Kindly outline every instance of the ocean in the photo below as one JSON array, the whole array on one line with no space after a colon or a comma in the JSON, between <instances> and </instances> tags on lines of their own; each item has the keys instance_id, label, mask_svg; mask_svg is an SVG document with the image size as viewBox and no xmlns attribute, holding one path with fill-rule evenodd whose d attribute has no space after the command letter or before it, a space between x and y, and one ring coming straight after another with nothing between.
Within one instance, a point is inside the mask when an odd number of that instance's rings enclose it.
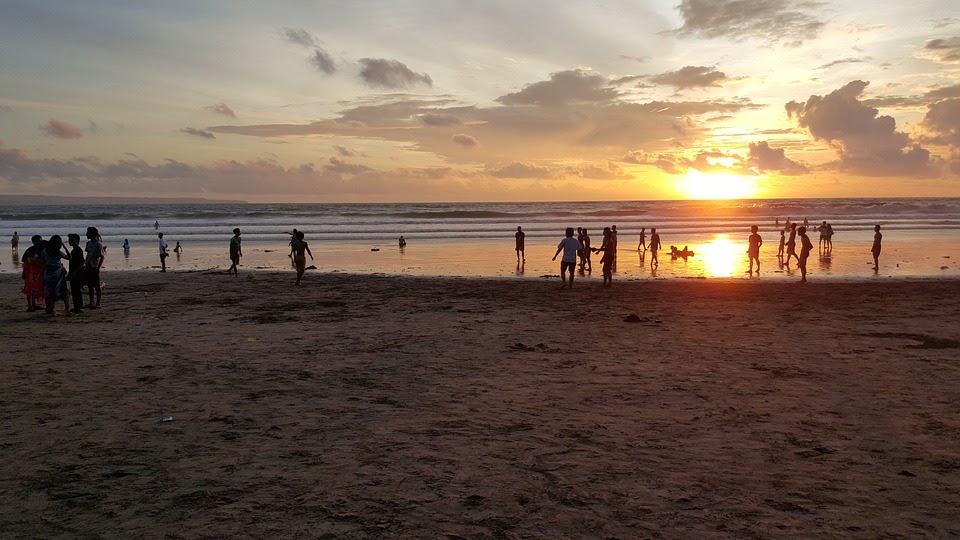
<instances>
[{"instance_id":1,"label":"ocean","mask_svg":"<svg viewBox=\"0 0 960 540\"><path fill-rule=\"evenodd\" d=\"M9 239L16 230L21 238L20 249L28 247L30 235L83 234L87 226L97 226L108 249L104 271L159 269L157 232L163 232L171 250L179 241L184 253L167 259L172 270L207 270L228 267L227 246L235 226L242 230L244 256L241 270L247 274L266 269L289 270L289 233L294 227L304 232L320 272L538 278L559 275L559 263L550 261L566 227L587 227L594 246L600 246L604 226L618 226L618 279L679 278L757 278L747 274L746 242L751 225L757 225L765 242L761 251L762 279L794 279L796 263L784 269L776 258L780 227L789 219L799 224L808 219L811 239L816 247L819 235L814 228L825 220L835 230L833 252L812 254L809 279L872 279L882 277L960 277L960 198L876 199L785 199L722 201L658 201L506 203L300 204L249 203L17 205L5 203L0 196L0 234ZM641 227L658 229L664 246L688 247L695 255L675 260L662 251L657 265L651 267L650 255L639 256L637 242ZM884 248L880 271L874 273L869 251L876 223L882 226ZM519 225L526 234L526 262L517 262L513 237ZM0 272L20 272L15 258L0 259ZM599 260L595 271L583 277L599 280ZM400 250L397 241L402 234L408 245ZM127 254L121 248L125 239L132 245Z\"/></svg>"}]
</instances>

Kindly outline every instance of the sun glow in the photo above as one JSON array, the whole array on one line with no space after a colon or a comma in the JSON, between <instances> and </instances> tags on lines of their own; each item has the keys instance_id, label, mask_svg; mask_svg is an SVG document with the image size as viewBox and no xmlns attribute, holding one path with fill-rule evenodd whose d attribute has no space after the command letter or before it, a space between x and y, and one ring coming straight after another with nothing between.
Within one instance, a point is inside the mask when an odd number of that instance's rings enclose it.
<instances>
[{"instance_id":1,"label":"sun glow","mask_svg":"<svg viewBox=\"0 0 960 540\"><path fill-rule=\"evenodd\" d=\"M749 198L757 195L759 191L756 177L746 177L730 173L704 173L695 169L689 169L685 177L681 180L680 191L690 198L699 199L726 199Z\"/></svg>"},{"instance_id":2,"label":"sun glow","mask_svg":"<svg viewBox=\"0 0 960 540\"><path fill-rule=\"evenodd\" d=\"M698 247L696 255L701 256L709 275L715 277L729 277L733 275L745 255L745 247L734 242L725 234L718 234L713 240Z\"/></svg>"}]
</instances>

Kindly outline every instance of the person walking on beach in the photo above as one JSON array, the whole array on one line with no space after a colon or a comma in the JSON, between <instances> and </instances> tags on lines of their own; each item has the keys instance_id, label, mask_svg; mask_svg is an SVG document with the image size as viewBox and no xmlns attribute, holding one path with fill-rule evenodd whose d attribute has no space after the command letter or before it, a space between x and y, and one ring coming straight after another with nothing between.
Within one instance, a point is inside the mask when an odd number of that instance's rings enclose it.
<instances>
[{"instance_id":1,"label":"person walking on beach","mask_svg":"<svg viewBox=\"0 0 960 540\"><path fill-rule=\"evenodd\" d=\"M518 262L525 262L525 234L520 226L518 226L515 236L516 243L515 248Z\"/></svg>"},{"instance_id":2,"label":"person walking on beach","mask_svg":"<svg viewBox=\"0 0 960 540\"><path fill-rule=\"evenodd\" d=\"M780 233L780 237L777 256L780 264L783 264L783 260L785 243L785 230L781 228Z\"/></svg>"},{"instance_id":3,"label":"person walking on beach","mask_svg":"<svg viewBox=\"0 0 960 540\"><path fill-rule=\"evenodd\" d=\"M824 220L820 226L816 228L819 232L819 240L818 249L822 252L826 250L827 241L827 222Z\"/></svg>"},{"instance_id":4,"label":"person walking on beach","mask_svg":"<svg viewBox=\"0 0 960 540\"><path fill-rule=\"evenodd\" d=\"M177 241L176 244L175 248L173 249L174 253L178 256L182 253L183 249L179 241Z\"/></svg>"},{"instance_id":5,"label":"person walking on beach","mask_svg":"<svg viewBox=\"0 0 960 540\"><path fill-rule=\"evenodd\" d=\"M18 256L19 237L18 232L15 231L11 239L11 244L13 256L16 257Z\"/></svg>"},{"instance_id":6,"label":"person walking on beach","mask_svg":"<svg viewBox=\"0 0 960 540\"><path fill-rule=\"evenodd\" d=\"M238 227L233 229L234 236L231 238L229 246L229 255L232 263L227 273L230 274L238 275L238 265L242 256L241 241L241 231ZM296 239L304 236L298 231L291 244L292 248Z\"/></svg>"},{"instance_id":7,"label":"person walking on beach","mask_svg":"<svg viewBox=\"0 0 960 540\"><path fill-rule=\"evenodd\" d=\"M100 241L99 230L95 227L88 227L86 233L87 242L85 248L86 255L83 276L89 291L89 302L86 307L90 309L96 309L100 306L102 293L100 274L100 270L104 261L103 247Z\"/></svg>"},{"instance_id":8,"label":"person walking on beach","mask_svg":"<svg viewBox=\"0 0 960 540\"><path fill-rule=\"evenodd\" d=\"M874 228L875 233L871 251L874 261L874 265L873 270L876 271L880 268L878 262L881 251L882 234L880 233L881 227L878 223Z\"/></svg>"},{"instance_id":9,"label":"person walking on beach","mask_svg":"<svg viewBox=\"0 0 960 540\"><path fill-rule=\"evenodd\" d=\"M648 246L652 256L651 261L651 267L658 264L658 260L657 255L658 251L661 247L660 235L657 232L657 228L651 228L651 236L649 246Z\"/></svg>"},{"instance_id":10,"label":"person walking on beach","mask_svg":"<svg viewBox=\"0 0 960 540\"><path fill-rule=\"evenodd\" d=\"M128 239L124 239L124 242L122 248L124 252L129 252L130 250L130 245Z\"/></svg>"},{"instance_id":11,"label":"person walking on beach","mask_svg":"<svg viewBox=\"0 0 960 540\"><path fill-rule=\"evenodd\" d=\"M167 250L167 244L163 237L163 233L158 233L159 245L159 255L161 264L161 268L160 272L166 272L165 261L168 255Z\"/></svg>"},{"instance_id":12,"label":"person walking on beach","mask_svg":"<svg viewBox=\"0 0 960 540\"><path fill-rule=\"evenodd\" d=\"M637 250L645 253L647 248L646 245L646 238L645 227L641 229L639 237L639 241Z\"/></svg>"},{"instance_id":13,"label":"person walking on beach","mask_svg":"<svg viewBox=\"0 0 960 540\"><path fill-rule=\"evenodd\" d=\"M601 246L595 249L596 252L603 252L604 254L601 260L601 264L603 281L602 286L607 287L612 285L612 277L614 260L613 253L615 250L612 229L606 226L603 231L603 240Z\"/></svg>"},{"instance_id":14,"label":"person walking on beach","mask_svg":"<svg viewBox=\"0 0 960 540\"><path fill-rule=\"evenodd\" d=\"M806 283L807 265L809 255L812 250L813 245L806 232L806 227L800 226L797 231L801 239L801 251L798 260L798 265L801 271L801 283Z\"/></svg>"},{"instance_id":15,"label":"person walking on beach","mask_svg":"<svg viewBox=\"0 0 960 540\"><path fill-rule=\"evenodd\" d=\"M563 251L563 256L561 260L561 276L563 283L562 290L568 287L572 288L574 277L574 273L577 262L577 252L582 249L582 245L574 236L574 230L571 226L565 229L565 238L560 241L558 248L552 259L554 262L558 255ZM569 286L565 275L569 270Z\"/></svg>"},{"instance_id":16,"label":"person walking on beach","mask_svg":"<svg viewBox=\"0 0 960 540\"><path fill-rule=\"evenodd\" d=\"M79 234L73 233L68 234L68 243L71 248L70 252L69 267L67 277L70 287L73 308L69 312L76 314L82 313L83 299L82 287L84 283L83 268L85 260L84 251L79 247L80 239Z\"/></svg>"},{"instance_id":17,"label":"person walking on beach","mask_svg":"<svg viewBox=\"0 0 960 540\"><path fill-rule=\"evenodd\" d=\"M754 225L751 228L751 233L748 239L748 249L747 251L749 259L749 273L753 274L753 263L756 262L757 270L758 275L760 272L759 252L762 245L762 239L758 232L758 226Z\"/></svg>"},{"instance_id":18,"label":"person walking on beach","mask_svg":"<svg viewBox=\"0 0 960 540\"><path fill-rule=\"evenodd\" d=\"M302 286L301 280L305 270L305 264L306 260L305 253L310 255L311 260L315 260L308 245L304 240L304 232L298 231L293 239L292 250L294 263L296 267L297 275L295 286Z\"/></svg>"},{"instance_id":19,"label":"person walking on beach","mask_svg":"<svg viewBox=\"0 0 960 540\"><path fill-rule=\"evenodd\" d=\"M832 236L835 235L831 224L827 223L827 227L826 244L826 248L827 252L832 252Z\"/></svg>"},{"instance_id":20,"label":"person walking on beach","mask_svg":"<svg viewBox=\"0 0 960 540\"><path fill-rule=\"evenodd\" d=\"M797 257L796 247L797 223L792 223L789 225L790 233L789 237L786 243L787 251L786 259L785 264L789 267L790 257Z\"/></svg>"}]
</instances>

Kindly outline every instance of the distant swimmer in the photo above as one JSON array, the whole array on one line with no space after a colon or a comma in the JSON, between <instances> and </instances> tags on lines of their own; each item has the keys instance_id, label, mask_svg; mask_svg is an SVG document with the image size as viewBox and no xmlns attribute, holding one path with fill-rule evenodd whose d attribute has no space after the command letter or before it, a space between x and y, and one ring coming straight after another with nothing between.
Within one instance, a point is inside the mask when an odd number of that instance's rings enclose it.
<instances>
[{"instance_id":1,"label":"distant swimmer","mask_svg":"<svg viewBox=\"0 0 960 540\"><path fill-rule=\"evenodd\" d=\"M405 240L404 236L400 235L398 243L400 248L404 248L407 244L406 240Z\"/></svg>"},{"instance_id":2,"label":"distant swimmer","mask_svg":"<svg viewBox=\"0 0 960 540\"><path fill-rule=\"evenodd\" d=\"M18 232L15 231L12 237L11 242L12 250L15 257L18 254L19 238Z\"/></svg>"},{"instance_id":3,"label":"distant swimmer","mask_svg":"<svg viewBox=\"0 0 960 540\"><path fill-rule=\"evenodd\" d=\"M154 226L155 230L158 230L160 226L159 222L157 221L155 221Z\"/></svg>"}]
</instances>

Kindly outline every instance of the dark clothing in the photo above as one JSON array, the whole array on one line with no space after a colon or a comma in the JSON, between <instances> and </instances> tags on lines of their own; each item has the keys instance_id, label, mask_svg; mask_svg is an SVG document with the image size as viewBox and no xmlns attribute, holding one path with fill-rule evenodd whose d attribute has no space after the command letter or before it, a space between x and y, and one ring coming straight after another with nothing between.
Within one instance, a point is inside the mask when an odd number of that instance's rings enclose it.
<instances>
[{"instance_id":1,"label":"dark clothing","mask_svg":"<svg viewBox=\"0 0 960 540\"><path fill-rule=\"evenodd\" d=\"M84 252L78 245L72 248L69 266L68 280L69 280L72 299L72 303L74 310L79 310L83 304L82 287L84 283L84 275L83 271L84 259Z\"/></svg>"},{"instance_id":2,"label":"dark clothing","mask_svg":"<svg viewBox=\"0 0 960 540\"><path fill-rule=\"evenodd\" d=\"M32 245L32 246L26 249L23 254L21 258L21 263L26 263L29 259L33 257L38 256L41 249L41 247L36 245Z\"/></svg>"}]
</instances>

